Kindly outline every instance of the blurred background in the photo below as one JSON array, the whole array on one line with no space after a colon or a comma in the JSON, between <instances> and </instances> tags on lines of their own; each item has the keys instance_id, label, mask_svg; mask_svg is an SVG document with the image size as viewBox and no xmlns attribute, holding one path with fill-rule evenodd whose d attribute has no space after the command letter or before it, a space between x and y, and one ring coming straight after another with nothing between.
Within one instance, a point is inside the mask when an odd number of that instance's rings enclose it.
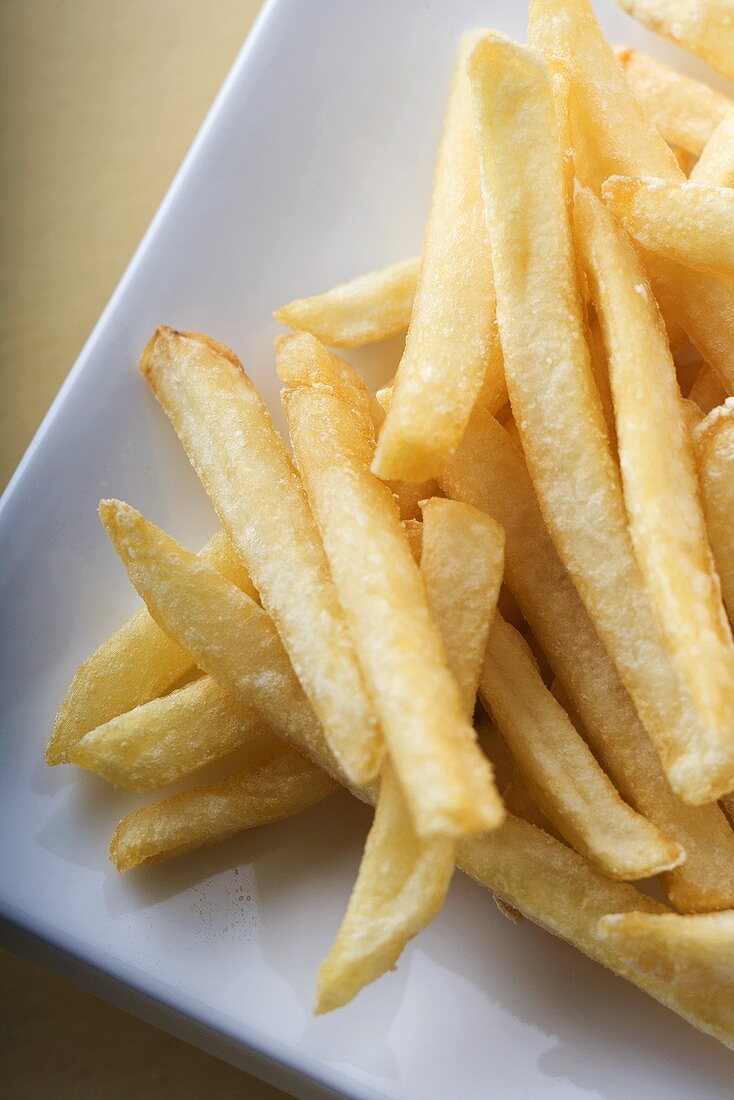
<instances>
[{"instance_id":1,"label":"blurred background","mask_svg":"<svg viewBox=\"0 0 734 1100\"><path fill-rule=\"evenodd\" d=\"M0 205L0 244L3 260L0 306L0 488L5 486L139 242L262 4L257 0L0 0L0 171L3 193ZM198 1098L273 1100L284 1095L0 950L0 1091L7 1100L92 1100Z\"/></svg>"}]
</instances>

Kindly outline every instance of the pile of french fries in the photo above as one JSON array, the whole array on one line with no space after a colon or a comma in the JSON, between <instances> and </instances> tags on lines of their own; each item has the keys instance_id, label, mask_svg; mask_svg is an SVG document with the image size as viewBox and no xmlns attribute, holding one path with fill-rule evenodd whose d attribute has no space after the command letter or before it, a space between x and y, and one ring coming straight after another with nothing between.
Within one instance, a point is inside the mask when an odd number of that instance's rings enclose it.
<instances>
[{"instance_id":1,"label":"pile of french fries","mask_svg":"<svg viewBox=\"0 0 734 1100\"><path fill-rule=\"evenodd\" d=\"M184 788L123 818L109 852L120 872L178 855L259 825L294 816L342 786L376 808L356 883L317 983L316 1012L338 1008L396 963L404 946L439 912L456 866L492 892L503 913L518 922L525 916L628 979L702 1029L734 1048L734 650L729 619L734 609L734 101L650 58L606 43L588 0L532 0L528 47L484 29L463 39L447 108L422 256L281 308L275 317L291 330L274 348L293 457L234 353L206 336L159 328L142 355L141 368L213 503L222 530L195 556L125 503L102 501L101 521L145 606L79 668L63 701L47 751L48 763L71 762L131 790L156 792L215 762L235 761L224 779ZM624 6L734 79L734 5L712 0L622 0ZM363 346L402 332L406 345L393 383L375 394L332 348ZM632 883L655 877L657 889L644 892Z\"/></svg>"}]
</instances>

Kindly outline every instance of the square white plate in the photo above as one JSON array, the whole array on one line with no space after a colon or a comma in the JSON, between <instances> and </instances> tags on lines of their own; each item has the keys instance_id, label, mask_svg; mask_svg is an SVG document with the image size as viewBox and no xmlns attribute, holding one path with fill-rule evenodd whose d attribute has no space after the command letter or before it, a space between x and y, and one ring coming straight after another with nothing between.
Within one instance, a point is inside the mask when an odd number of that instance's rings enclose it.
<instances>
[{"instance_id":1,"label":"square white plate","mask_svg":"<svg viewBox=\"0 0 734 1100\"><path fill-rule=\"evenodd\" d=\"M441 917L407 950L398 968L342 1011L321 1020L310 1015L315 976L342 914L369 821L365 810L342 794L304 816L162 867L118 877L105 856L115 822L135 803L87 774L45 767L42 755L54 712L75 667L137 603L95 517L100 496L121 496L195 547L214 528L213 516L170 429L135 369L138 354L157 323L203 330L234 346L275 408L278 391L272 366L273 308L285 301L419 251L441 116L460 32L485 23L524 38L525 0L271 0L230 75L164 204L3 499L0 517L0 745L0 903L10 944L58 967L95 991L303 1097L476 1098L663 1097L667 1100L731 1096L732 1056L632 988L526 923L517 929L499 915L488 895L458 875ZM651 46L651 39L608 2L598 5L614 38Z\"/></svg>"}]
</instances>

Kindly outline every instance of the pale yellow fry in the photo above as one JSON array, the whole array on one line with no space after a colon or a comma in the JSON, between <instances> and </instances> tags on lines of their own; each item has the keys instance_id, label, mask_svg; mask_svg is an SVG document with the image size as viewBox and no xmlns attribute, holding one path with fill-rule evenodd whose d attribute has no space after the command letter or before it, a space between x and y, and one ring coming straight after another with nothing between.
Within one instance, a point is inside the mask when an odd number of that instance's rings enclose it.
<instances>
[{"instance_id":1,"label":"pale yellow fry","mask_svg":"<svg viewBox=\"0 0 734 1100\"><path fill-rule=\"evenodd\" d=\"M208 676L203 676L165 696L143 704L86 734L72 749L69 756L71 762L95 772L116 785L140 791L159 789L181 778L245 745L255 754L263 755L274 746L274 737L258 714L233 698Z\"/></svg>"},{"instance_id":2,"label":"pale yellow fry","mask_svg":"<svg viewBox=\"0 0 734 1100\"><path fill-rule=\"evenodd\" d=\"M717 376L707 364L702 364L698 373L688 393L688 399L696 404L704 415L708 415L713 409L723 404L726 399L726 395Z\"/></svg>"},{"instance_id":3,"label":"pale yellow fry","mask_svg":"<svg viewBox=\"0 0 734 1100\"><path fill-rule=\"evenodd\" d=\"M691 182L704 186L734 187L734 109L731 105L708 141L690 175Z\"/></svg>"},{"instance_id":4,"label":"pale yellow fry","mask_svg":"<svg viewBox=\"0 0 734 1100\"><path fill-rule=\"evenodd\" d=\"M734 1024L730 1012L720 1018L703 1012L699 1001L672 991L642 972L635 957L599 940L598 918L612 911L663 911L661 906L625 883L616 882L597 872L581 856L529 825L507 815L500 829L462 842L458 863L472 878L537 923L636 984L699 1027L734 1047ZM220 584L215 576L197 567L196 559L180 547L178 560L167 560L158 547L152 554L153 568L145 577L147 594L169 633L192 644L200 658L204 654L224 672L223 650L229 650L229 663L235 667L242 658L238 648L241 639L219 630L220 617L228 621L230 596L226 580ZM330 772L335 766L324 738L311 744L314 759ZM186 599L190 580L193 590L205 588L205 603ZM230 671L225 678L235 687L241 679ZM370 791L361 791L360 795L371 801ZM151 576L157 599L150 589ZM137 575L142 589L143 573Z\"/></svg>"},{"instance_id":5,"label":"pale yellow fry","mask_svg":"<svg viewBox=\"0 0 734 1100\"><path fill-rule=\"evenodd\" d=\"M252 707L275 732L335 775L341 775L335 756L293 670L274 625L268 614L244 593L129 506L115 500L100 503L100 518L133 584L153 617L172 638L191 654L192 660L245 706Z\"/></svg>"},{"instance_id":6,"label":"pale yellow fry","mask_svg":"<svg viewBox=\"0 0 734 1100\"><path fill-rule=\"evenodd\" d=\"M639 949L645 971L666 982L674 989L699 990L704 998L712 986L728 990L730 998L734 984L734 912L683 916L671 913L655 914L644 912L612 913L600 919L599 931L609 941L623 948L632 946Z\"/></svg>"},{"instance_id":7,"label":"pale yellow fry","mask_svg":"<svg viewBox=\"0 0 734 1100\"><path fill-rule=\"evenodd\" d=\"M142 355L141 368L176 430L239 556L246 564L268 613L272 616L297 675L320 720L339 762L352 781L363 782L376 775L382 758L382 738L332 580L316 526L297 475L261 397L230 350L204 337L160 328Z\"/></svg>"},{"instance_id":8,"label":"pale yellow fry","mask_svg":"<svg viewBox=\"0 0 734 1100\"><path fill-rule=\"evenodd\" d=\"M424 502L421 569L426 585L429 610L443 637L447 650L449 667L457 682L464 712L470 719L473 714L480 672L503 575L505 538L501 526L485 513L462 503L435 498Z\"/></svg>"},{"instance_id":9,"label":"pale yellow fry","mask_svg":"<svg viewBox=\"0 0 734 1100\"><path fill-rule=\"evenodd\" d=\"M714 760L698 772L691 767L707 737L698 714L673 679L630 540L618 468L610 448L584 334L552 99L544 63L536 52L489 36L477 46L469 62L475 93L483 172L496 271L497 308L511 404L537 495L553 540L661 756L675 790L690 802L711 801L734 783L728 763ZM665 694L671 687L678 697L682 726L669 727Z\"/></svg>"},{"instance_id":10,"label":"pale yellow fry","mask_svg":"<svg viewBox=\"0 0 734 1100\"><path fill-rule=\"evenodd\" d=\"M501 352L494 322L495 308L491 256L482 200L466 63L475 36L467 36L463 41L446 114L412 317L389 411L379 437L372 469L383 479L421 480L440 476L446 459L457 444L486 380L484 400L494 413L507 401Z\"/></svg>"},{"instance_id":11,"label":"pale yellow fry","mask_svg":"<svg viewBox=\"0 0 734 1100\"><path fill-rule=\"evenodd\" d=\"M444 488L448 495L476 505L498 520L506 532L505 579L584 725L588 742L623 797L686 850L686 862L661 878L673 905L686 912L734 907L734 834L716 804L694 807L680 802L669 788L656 753L566 571L562 567L545 526L520 452L513 446L505 430L483 410L476 409L461 445L445 471ZM676 685L669 662L660 665L669 679L661 683L661 702L667 706L666 720L671 728L680 728Z\"/></svg>"},{"instance_id":12,"label":"pale yellow fry","mask_svg":"<svg viewBox=\"0 0 734 1100\"><path fill-rule=\"evenodd\" d=\"M651 29L696 54L717 71L730 79L734 79L734 9L731 0L618 0L622 9L645 24Z\"/></svg>"},{"instance_id":13,"label":"pale yellow fry","mask_svg":"<svg viewBox=\"0 0 734 1100\"><path fill-rule=\"evenodd\" d=\"M46 761L50 766L68 761L70 749L88 732L116 717L166 692L185 674L193 670L194 665L189 655L166 636L143 607L105 641L77 670L56 717L53 731L46 750ZM253 598L257 598L254 587L225 535L218 531L199 555L233 581Z\"/></svg>"},{"instance_id":14,"label":"pale yellow fry","mask_svg":"<svg viewBox=\"0 0 734 1100\"><path fill-rule=\"evenodd\" d=\"M728 187L704 187L696 183L614 176L602 185L603 198L615 216L636 241L650 251L686 266L725 278L734 278L734 190Z\"/></svg>"},{"instance_id":15,"label":"pale yellow fry","mask_svg":"<svg viewBox=\"0 0 734 1100\"><path fill-rule=\"evenodd\" d=\"M322 800L337 789L338 784L312 763L290 748L279 744L275 752L252 766L239 770L222 781L188 790L129 814L117 826L110 845L109 857L120 873L141 865L150 865L221 841L252 828L289 818Z\"/></svg>"},{"instance_id":16,"label":"pale yellow fry","mask_svg":"<svg viewBox=\"0 0 734 1100\"><path fill-rule=\"evenodd\" d=\"M618 47L615 52L635 96L647 117L658 129L668 144L676 145L696 156L701 156L716 129L732 106L732 100L722 93L644 53L627 47Z\"/></svg>"},{"instance_id":17,"label":"pale yellow fry","mask_svg":"<svg viewBox=\"0 0 734 1100\"><path fill-rule=\"evenodd\" d=\"M694 431L693 436L696 453L699 484L711 550L713 554L724 600L730 619L734 620L734 399L727 399L724 405L713 410Z\"/></svg>"},{"instance_id":18,"label":"pale yellow fry","mask_svg":"<svg viewBox=\"0 0 734 1100\"><path fill-rule=\"evenodd\" d=\"M583 183L597 187L611 174L683 176L674 155L659 132L648 120L632 91L611 48L604 38L589 0L530 0L529 42L544 54L550 63L565 72L571 82L572 125L576 171ZM585 124L586 117L591 118L591 125Z\"/></svg>"},{"instance_id":19,"label":"pale yellow fry","mask_svg":"<svg viewBox=\"0 0 734 1100\"><path fill-rule=\"evenodd\" d=\"M455 865L455 843L451 838L435 837L425 841L417 836L407 804L390 764L386 763L383 768L375 817L366 842L357 880L333 947L319 970L315 1012L324 1013L348 1003L363 987L394 967L406 944L434 918L443 904Z\"/></svg>"},{"instance_id":20,"label":"pale yellow fry","mask_svg":"<svg viewBox=\"0 0 734 1100\"><path fill-rule=\"evenodd\" d=\"M520 634L496 615L491 630L480 682L480 693L519 767L529 777L541 808L560 833L579 851L613 877L626 879L645 878L683 863L685 856L681 847L664 836L658 828L625 804L558 702L544 684L530 652Z\"/></svg>"},{"instance_id":21,"label":"pale yellow fry","mask_svg":"<svg viewBox=\"0 0 734 1100\"><path fill-rule=\"evenodd\" d=\"M734 394L734 294L731 285L705 272L696 271L683 267L643 249L639 249L656 298L666 316L677 316L690 339L706 362L710 364L726 394Z\"/></svg>"},{"instance_id":22,"label":"pale yellow fry","mask_svg":"<svg viewBox=\"0 0 734 1100\"><path fill-rule=\"evenodd\" d=\"M376 813L347 911L333 946L319 973L316 1012L326 1012L351 1000L358 991L394 965L406 943L431 921L443 904L455 863L455 843L447 838L418 839L405 800L390 764L383 768ZM498 523L472 507L456 502L437 499L424 502L421 565L429 609L446 647L448 667L458 683L465 715L471 719L484 651L502 577L504 535Z\"/></svg>"},{"instance_id":23,"label":"pale yellow fry","mask_svg":"<svg viewBox=\"0 0 734 1100\"><path fill-rule=\"evenodd\" d=\"M338 347L359 347L380 341L407 330L410 321L420 261L416 257L358 277L318 295L294 301L275 311L274 318L282 324L290 328L309 332L326 344Z\"/></svg>"},{"instance_id":24,"label":"pale yellow fry","mask_svg":"<svg viewBox=\"0 0 734 1100\"><path fill-rule=\"evenodd\" d=\"M672 984L645 964L645 948L629 942L615 942L599 928L600 919L610 913L634 912L663 913L664 908L629 884L612 880L597 871L578 854L531 825L508 815L503 825L488 836L467 839L460 844L458 865L480 884L491 890L527 917L634 984L705 1032L734 1049L734 1001L730 990L686 988Z\"/></svg>"},{"instance_id":25,"label":"pale yellow fry","mask_svg":"<svg viewBox=\"0 0 734 1100\"><path fill-rule=\"evenodd\" d=\"M612 175L650 176L682 182L685 178L669 147L644 115L600 29L589 0L531 0L530 39L556 65L562 66L571 78L576 170L581 182L598 190L605 179ZM645 252L643 259L664 316L680 324L703 358L716 372L729 393L734 394L734 288L702 272L690 271Z\"/></svg>"},{"instance_id":26,"label":"pale yellow fry","mask_svg":"<svg viewBox=\"0 0 734 1100\"><path fill-rule=\"evenodd\" d=\"M699 497L692 443L685 420L674 365L661 319L636 250L603 205L589 190L576 195L576 236L605 338L615 409L619 454L631 537L661 632L676 671L700 718L702 736L697 739L694 753L682 752L673 766L677 784L694 791L699 783L716 798L734 787L734 645L710 551Z\"/></svg>"},{"instance_id":27,"label":"pale yellow fry","mask_svg":"<svg viewBox=\"0 0 734 1100\"><path fill-rule=\"evenodd\" d=\"M323 380L313 386L313 372L304 370L301 384L283 394L294 452L321 533L337 589L377 708L392 762L420 836L459 835L496 826L503 814L488 764L477 746L472 728L462 713L457 685L446 668L446 651L428 610L423 582L401 529L397 509L389 489L369 471L374 447L365 398L361 409L347 403L337 386L327 384L330 371L338 378L341 369L335 357L306 334L278 343L278 372L294 387L300 361L312 354L321 354Z\"/></svg>"}]
</instances>

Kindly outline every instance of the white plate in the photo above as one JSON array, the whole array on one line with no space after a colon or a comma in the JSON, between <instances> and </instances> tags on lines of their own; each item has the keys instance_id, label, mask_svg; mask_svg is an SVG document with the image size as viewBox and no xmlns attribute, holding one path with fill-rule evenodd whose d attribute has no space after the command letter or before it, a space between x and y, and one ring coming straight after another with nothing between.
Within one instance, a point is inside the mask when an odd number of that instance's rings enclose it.
<instances>
[{"instance_id":1,"label":"white plate","mask_svg":"<svg viewBox=\"0 0 734 1100\"><path fill-rule=\"evenodd\" d=\"M114 493L196 547L213 527L213 516L167 423L135 370L137 356L157 322L203 330L234 346L275 407L271 310L287 299L418 252L441 114L460 31L485 23L524 37L523 0L272 0L253 32L154 223L3 499L0 523L1 722L0 899L11 942L134 1011L304 1097L476 1098L659 1097L731 1097L732 1056L632 988L526 923L517 930L498 914L489 896L458 875L441 917L405 953L399 967L342 1011L321 1020L310 1015L315 976L342 914L368 823L366 811L343 794L306 815L168 865L120 878L106 859L107 839L131 800L72 768L46 769L41 756L56 707L77 664L136 604L95 516L98 498ZM599 6L613 35L646 44L649 38L607 3Z\"/></svg>"}]
</instances>

